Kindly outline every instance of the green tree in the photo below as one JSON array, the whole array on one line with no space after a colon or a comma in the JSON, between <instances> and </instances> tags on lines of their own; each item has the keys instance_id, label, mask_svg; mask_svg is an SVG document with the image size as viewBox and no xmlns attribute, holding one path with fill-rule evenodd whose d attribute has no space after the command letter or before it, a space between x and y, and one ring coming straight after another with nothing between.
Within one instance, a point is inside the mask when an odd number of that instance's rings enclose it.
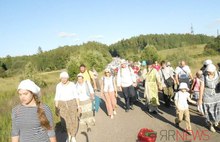
<instances>
[{"instance_id":1,"label":"green tree","mask_svg":"<svg viewBox=\"0 0 220 142\"><path fill-rule=\"evenodd\" d=\"M150 46L146 46L144 50L142 51L141 56L141 60L151 60L156 61L160 58L159 57L156 47L155 49L155 46L149 45Z\"/></svg>"}]
</instances>

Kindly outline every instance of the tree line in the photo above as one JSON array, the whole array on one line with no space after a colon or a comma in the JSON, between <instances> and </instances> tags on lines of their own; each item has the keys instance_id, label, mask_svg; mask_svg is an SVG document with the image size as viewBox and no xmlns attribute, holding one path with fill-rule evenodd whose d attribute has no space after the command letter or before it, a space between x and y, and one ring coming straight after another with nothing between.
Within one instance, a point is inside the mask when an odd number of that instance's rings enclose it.
<instances>
[{"instance_id":1,"label":"tree line","mask_svg":"<svg viewBox=\"0 0 220 142\"><path fill-rule=\"evenodd\" d=\"M139 60L145 60L150 59L157 60L158 56L157 51L160 50L181 47L191 45L199 44L216 43L216 39L210 36L198 34L199 35L183 34L151 34L149 35L142 35L128 39L124 39L116 43L109 46L101 43L95 42L90 42L79 45L67 46L59 47L55 49L48 51L43 51L40 46L38 49L38 53L33 55L27 56L18 56L14 57L8 56L4 58L0 58L0 77L5 77L23 73L26 65L31 63L35 70L39 72L58 70L66 68L72 76L75 76L78 71L79 65L83 63L90 69L94 68L98 71L103 70L107 64L111 61L112 57L119 56L123 58L136 61ZM214 46L212 45L206 45L209 46Z\"/></svg>"}]
</instances>

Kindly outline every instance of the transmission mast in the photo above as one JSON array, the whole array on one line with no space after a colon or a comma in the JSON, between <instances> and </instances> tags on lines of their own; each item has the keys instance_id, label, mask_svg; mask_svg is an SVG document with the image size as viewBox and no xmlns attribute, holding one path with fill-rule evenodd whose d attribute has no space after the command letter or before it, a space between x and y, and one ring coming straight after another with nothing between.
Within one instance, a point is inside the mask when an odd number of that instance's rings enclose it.
<instances>
[{"instance_id":1,"label":"transmission mast","mask_svg":"<svg viewBox=\"0 0 220 142\"><path fill-rule=\"evenodd\" d=\"M191 32L190 32L193 36L194 32L193 25L191 23Z\"/></svg>"}]
</instances>

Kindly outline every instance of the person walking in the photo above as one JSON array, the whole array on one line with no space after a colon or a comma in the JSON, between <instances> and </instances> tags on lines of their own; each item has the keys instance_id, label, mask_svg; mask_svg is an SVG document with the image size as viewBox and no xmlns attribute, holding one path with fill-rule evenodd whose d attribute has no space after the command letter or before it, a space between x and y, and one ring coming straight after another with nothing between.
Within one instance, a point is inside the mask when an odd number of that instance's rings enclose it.
<instances>
[{"instance_id":1,"label":"person walking","mask_svg":"<svg viewBox=\"0 0 220 142\"><path fill-rule=\"evenodd\" d=\"M175 95L174 100L176 108L176 117L175 122L177 127L179 127L179 123L184 119L185 119L186 125L186 130L190 135L192 134L192 130L191 126L190 119L189 107L187 101L188 101L193 104L197 104L197 102L196 102L192 100L191 101L190 95L188 91L189 91L188 85L184 82L182 82L181 84L180 82L179 90Z\"/></svg>"},{"instance_id":2,"label":"person walking","mask_svg":"<svg viewBox=\"0 0 220 142\"><path fill-rule=\"evenodd\" d=\"M160 104L159 102L158 91L158 87L161 91L162 89L162 88L159 74L157 70L152 66L153 64L153 62L152 61L148 61L147 64L147 73L145 75L145 89L144 96L146 99L146 105L149 111L149 112L153 112L157 113L157 109Z\"/></svg>"},{"instance_id":3,"label":"person walking","mask_svg":"<svg viewBox=\"0 0 220 142\"><path fill-rule=\"evenodd\" d=\"M207 75L205 76L201 79L202 81L200 88L198 104L201 105L203 104L204 112L204 114L206 118L206 122L208 123L210 131L215 132L216 132L215 127L219 125L220 117L220 73L216 70L216 66L212 64L209 64L207 67L206 72L207 70Z\"/></svg>"},{"instance_id":4,"label":"person walking","mask_svg":"<svg viewBox=\"0 0 220 142\"><path fill-rule=\"evenodd\" d=\"M116 115L116 107L117 101L116 103L117 92L117 88L115 80L115 78L111 75L110 70L111 69L105 69L104 74L104 75L101 80L102 80L101 83L101 96L104 97L105 102L108 114L112 120L114 118L113 114Z\"/></svg>"},{"instance_id":5,"label":"person walking","mask_svg":"<svg viewBox=\"0 0 220 142\"><path fill-rule=\"evenodd\" d=\"M11 129L12 142L56 142L55 132L53 126L53 120L52 113L48 105L42 103L39 98L40 96L40 88L32 81L28 79L20 82L17 89L19 95L20 101L21 104L18 105L12 109L12 131Z\"/></svg>"},{"instance_id":6,"label":"person walking","mask_svg":"<svg viewBox=\"0 0 220 142\"><path fill-rule=\"evenodd\" d=\"M95 125L95 119L93 115L92 103L94 99L94 91L90 82L88 81L84 81L84 79L83 74L79 73L77 76L77 80L76 87L77 93L79 97L79 104L81 109L80 120L80 124L85 127L82 128L83 132L86 128L87 132L91 131L91 126Z\"/></svg>"},{"instance_id":7,"label":"person walking","mask_svg":"<svg viewBox=\"0 0 220 142\"><path fill-rule=\"evenodd\" d=\"M159 71L160 79L162 83L162 85L163 91L162 89L165 105L166 107L170 107L170 101L173 96L173 90L174 80L173 75L174 75L172 70L168 67L167 66L165 61L162 61L161 64L161 69Z\"/></svg>"},{"instance_id":8,"label":"person walking","mask_svg":"<svg viewBox=\"0 0 220 142\"><path fill-rule=\"evenodd\" d=\"M203 75L207 75L207 67L209 64L213 64L212 60L208 59L204 61L203 64L203 65L200 70L203 72Z\"/></svg>"},{"instance_id":9,"label":"person walking","mask_svg":"<svg viewBox=\"0 0 220 142\"><path fill-rule=\"evenodd\" d=\"M60 81L57 85L56 88L55 99L56 114L61 117L61 121L65 121L64 122L66 126L68 137L66 141L69 142L76 142L76 137L75 139L78 130L78 126L79 122L78 117L78 112L76 111L80 111L79 100L79 98L76 92L76 87L74 83L70 81L69 80L69 76L67 72L61 72L60 75Z\"/></svg>"},{"instance_id":10,"label":"person walking","mask_svg":"<svg viewBox=\"0 0 220 142\"><path fill-rule=\"evenodd\" d=\"M134 109L133 105L135 100L135 91L134 87L138 84L136 84L136 80L133 70L128 65L126 61L124 60L121 61L121 66L118 71L117 78L117 85L120 89L121 92L122 90L125 100L125 105L126 105L125 110L127 113L130 109Z\"/></svg>"},{"instance_id":11,"label":"person walking","mask_svg":"<svg viewBox=\"0 0 220 142\"><path fill-rule=\"evenodd\" d=\"M203 80L201 80L203 76L202 77L203 73L200 69L196 74L196 76L193 80L193 81L190 92L193 94L191 94L191 98L192 98L196 101L198 101L199 97L199 93L202 81ZM203 116L204 114L203 110L202 105L197 105L197 109Z\"/></svg>"},{"instance_id":12,"label":"person walking","mask_svg":"<svg viewBox=\"0 0 220 142\"><path fill-rule=\"evenodd\" d=\"M83 64L81 64L80 67L80 72L83 76L85 82L86 81L90 82L90 84L92 84L95 91L97 90L97 86L96 81L94 75L94 73L92 71L88 70L87 69L85 65Z\"/></svg>"},{"instance_id":13,"label":"person walking","mask_svg":"<svg viewBox=\"0 0 220 142\"><path fill-rule=\"evenodd\" d=\"M190 86L190 80L194 79L193 78L191 71L188 65L187 66L185 61L181 61L179 66L176 68L175 73L175 77L177 85L178 85L182 82L188 83L187 84L189 88Z\"/></svg>"}]
</instances>

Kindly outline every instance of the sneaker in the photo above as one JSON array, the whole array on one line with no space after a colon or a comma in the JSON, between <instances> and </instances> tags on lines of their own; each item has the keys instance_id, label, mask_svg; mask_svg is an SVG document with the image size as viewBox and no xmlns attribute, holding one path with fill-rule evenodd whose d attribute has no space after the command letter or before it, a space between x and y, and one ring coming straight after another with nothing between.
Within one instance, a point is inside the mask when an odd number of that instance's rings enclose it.
<instances>
[{"instance_id":1,"label":"sneaker","mask_svg":"<svg viewBox=\"0 0 220 142\"><path fill-rule=\"evenodd\" d=\"M109 117L112 119L115 117L112 115Z\"/></svg>"},{"instance_id":2,"label":"sneaker","mask_svg":"<svg viewBox=\"0 0 220 142\"><path fill-rule=\"evenodd\" d=\"M117 114L115 110L114 109L113 113L115 116Z\"/></svg>"},{"instance_id":3,"label":"sneaker","mask_svg":"<svg viewBox=\"0 0 220 142\"><path fill-rule=\"evenodd\" d=\"M212 126L210 126L210 131L214 133L216 132L215 128Z\"/></svg>"},{"instance_id":4,"label":"sneaker","mask_svg":"<svg viewBox=\"0 0 220 142\"><path fill-rule=\"evenodd\" d=\"M129 109L134 110L134 106L133 105L129 107L131 108Z\"/></svg>"},{"instance_id":5,"label":"sneaker","mask_svg":"<svg viewBox=\"0 0 220 142\"><path fill-rule=\"evenodd\" d=\"M76 142L76 141L75 137L72 137L71 140L71 142Z\"/></svg>"},{"instance_id":6,"label":"sneaker","mask_svg":"<svg viewBox=\"0 0 220 142\"><path fill-rule=\"evenodd\" d=\"M125 109L125 112L129 112L129 109Z\"/></svg>"},{"instance_id":7,"label":"sneaker","mask_svg":"<svg viewBox=\"0 0 220 142\"><path fill-rule=\"evenodd\" d=\"M192 130L186 130L187 134L192 135Z\"/></svg>"},{"instance_id":8,"label":"sneaker","mask_svg":"<svg viewBox=\"0 0 220 142\"><path fill-rule=\"evenodd\" d=\"M215 125L216 128L219 124L218 122L215 122L214 126Z\"/></svg>"}]
</instances>

